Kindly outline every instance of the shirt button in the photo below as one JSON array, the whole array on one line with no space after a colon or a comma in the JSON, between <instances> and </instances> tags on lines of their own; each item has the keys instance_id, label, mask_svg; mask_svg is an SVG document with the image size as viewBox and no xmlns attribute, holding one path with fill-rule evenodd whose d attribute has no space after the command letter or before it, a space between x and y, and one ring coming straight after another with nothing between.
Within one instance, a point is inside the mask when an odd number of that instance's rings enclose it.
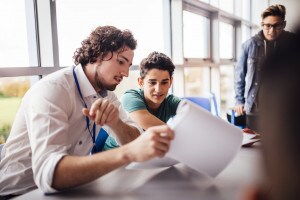
<instances>
[{"instance_id":1,"label":"shirt button","mask_svg":"<svg viewBox=\"0 0 300 200\"><path fill-rule=\"evenodd\" d=\"M250 95L254 98L254 94Z\"/></svg>"},{"instance_id":2,"label":"shirt button","mask_svg":"<svg viewBox=\"0 0 300 200\"><path fill-rule=\"evenodd\" d=\"M82 143L82 141L79 141L79 145L83 144Z\"/></svg>"},{"instance_id":3,"label":"shirt button","mask_svg":"<svg viewBox=\"0 0 300 200\"><path fill-rule=\"evenodd\" d=\"M257 87L258 83L257 82L254 83Z\"/></svg>"}]
</instances>

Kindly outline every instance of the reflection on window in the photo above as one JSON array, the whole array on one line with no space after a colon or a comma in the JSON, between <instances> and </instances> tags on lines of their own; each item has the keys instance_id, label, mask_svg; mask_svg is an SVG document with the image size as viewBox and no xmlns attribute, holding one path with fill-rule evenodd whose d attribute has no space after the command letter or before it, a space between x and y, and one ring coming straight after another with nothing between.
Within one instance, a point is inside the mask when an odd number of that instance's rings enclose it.
<instances>
[{"instance_id":1,"label":"reflection on window","mask_svg":"<svg viewBox=\"0 0 300 200\"><path fill-rule=\"evenodd\" d=\"M139 70L130 70L129 75L128 77L124 77L122 82L117 87L115 91L114 91L118 98L121 99L122 96L126 90L131 89L137 89L139 88L138 81L139 74Z\"/></svg>"},{"instance_id":2,"label":"reflection on window","mask_svg":"<svg viewBox=\"0 0 300 200\"><path fill-rule=\"evenodd\" d=\"M187 58L207 58L209 57L208 52L208 45L209 39L208 41L209 29L209 19L205 17L189 12L185 11L183 11L183 12L183 33L184 53L184 57Z\"/></svg>"},{"instance_id":3,"label":"reflection on window","mask_svg":"<svg viewBox=\"0 0 300 200\"><path fill-rule=\"evenodd\" d=\"M219 5L220 9L221 9L229 13L232 13L233 15L234 5L234 0L220 0L219 3Z\"/></svg>"},{"instance_id":4,"label":"reflection on window","mask_svg":"<svg viewBox=\"0 0 300 200\"><path fill-rule=\"evenodd\" d=\"M250 32L250 28L248 26L244 25L242 25L242 42L244 42L250 38L251 37Z\"/></svg>"},{"instance_id":5,"label":"reflection on window","mask_svg":"<svg viewBox=\"0 0 300 200\"><path fill-rule=\"evenodd\" d=\"M163 7L163 1L159 0L106 0L56 0L58 33L59 53L60 66L64 66L73 65L72 57L76 48L80 47L80 42L88 36L93 29L100 25L112 25L118 28L131 30L138 42L133 64L137 64L152 51L160 51L167 54L165 44L164 31L165 27L164 22L165 17L163 12L168 12Z\"/></svg>"},{"instance_id":6,"label":"reflection on window","mask_svg":"<svg viewBox=\"0 0 300 200\"><path fill-rule=\"evenodd\" d=\"M220 95L221 103L220 107L221 111L221 116L223 117L227 116L226 115L227 110L231 108L234 104L234 66L230 65L223 65L221 66L220 67L220 90L221 94Z\"/></svg>"},{"instance_id":7,"label":"reflection on window","mask_svg":"<svg viewBox=\"0 0 300 200\"><path fill-rule=\"evenodd\" d=\"M22 98L31 85L31 80L33 80L37 78L38 77L16 77L14 78L10 77L8 78L0 78L0 111L1 109L0 116L0 144L5 142L10 132L11 127Z\"/></svg>"},{"instance_id":8,"label":"reflection on window","mask_svg":"<svg viewBox=\"0 0 300 200\"><path fill-rule=\"evenodd\" d=\"M184 68L185 84L185 96L205 96L209 93L210 89L210 74L209 67L186 67Z\"/></svg>"},{"instance_id":9,"label":"reflection on window","mask_svg":"<svg viewBox=\"0 0 300 200\"><path fill-rule=\"evenodd\" d=\"M25 9L25 1L15 0L0 0L0 25L1 29L0 46L0 67L28 67L29 65L28 47L27 40L26 22Z\"/></svg>"},{"instance_id":10,"label":"reflection on window","mask_svg":"<svg viewBox=\"0 0 300 200\"><path fill-rule=\"evenodd\" d=\"M223 59L232 59L233 57L233 37L234 39L233 30L233 26L230 24L222 22L220 22L220 36L219 40L220 44L220 58Z\"/></svg>"}]
</instances>

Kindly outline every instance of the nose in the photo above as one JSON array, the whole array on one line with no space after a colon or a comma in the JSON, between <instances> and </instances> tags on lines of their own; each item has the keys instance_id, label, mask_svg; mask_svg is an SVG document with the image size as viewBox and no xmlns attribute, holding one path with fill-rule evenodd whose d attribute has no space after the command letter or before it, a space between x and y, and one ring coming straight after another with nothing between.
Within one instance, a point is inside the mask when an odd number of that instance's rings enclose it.
<instances>
[{"instance_id":1,"label":"nose","mask_svg":"<svg viewBox=\"0 0 300 200\"><path fill-rule=\"evenodd\" d=\"M155 87L155 91L157 92L161 92L161 84L159 83L157 83Z\"/></svg>"},{"instance_id":2,"label":"nose","mask_svg":"<svg viewBox=\"0 0 300 200\"><path fill-rule=\"evenodd\" d=\"M128 77L129 75L129 68L128 68L124 69L124 70L120 72L120 75L124 77Z\"/></svg>"}]
</instances>

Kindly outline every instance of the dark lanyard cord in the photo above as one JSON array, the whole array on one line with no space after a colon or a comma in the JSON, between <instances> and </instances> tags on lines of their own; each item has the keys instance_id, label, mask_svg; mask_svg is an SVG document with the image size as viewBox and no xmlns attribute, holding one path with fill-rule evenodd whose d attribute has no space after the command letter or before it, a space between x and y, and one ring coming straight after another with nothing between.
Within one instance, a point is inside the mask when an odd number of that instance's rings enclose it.
<instances>
[{"instance_id":1,"label":"dark lanyard cord","mask_svg":"<svg viewBox=\"0 0 300 200\"><path fill-rule=\"evenodd\" d=\"M89 117L86 116L86 125L91 137L92 137L93 142L95 145L95 138L96 126L94 121L93 126L92 131L91 132L89 125L90 122ZM87 108L87 106L83 98L80 88L76 73L75 72L75 67L73 67L73 75L77 88L77 89L82 100L85 108Z\"/></svg>"}]
</instances>

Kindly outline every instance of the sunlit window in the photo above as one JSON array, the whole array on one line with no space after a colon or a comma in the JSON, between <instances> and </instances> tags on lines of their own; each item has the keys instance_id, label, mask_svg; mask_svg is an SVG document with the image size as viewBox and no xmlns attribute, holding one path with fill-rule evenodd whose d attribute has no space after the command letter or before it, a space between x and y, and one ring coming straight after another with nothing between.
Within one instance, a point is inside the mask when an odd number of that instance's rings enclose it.
<instances>
[{"instance_id":1,"label":"sunlit window","mask_svg":"<svg viewBox=\"0 0 300 200\"><path fill-rule=\"evenodd\" d=\"M226 116L226 112L234 105L234 89L233 91L234 85L234 66L230 65L224 65L220 66L220 97L221 103L220 107L221 111L221 116L224 117Z\"/></svg>"},{"instance_id":2,"label":"sunlit window","mask_svg":"<svg viewBox=\"0 0 300 200\"><path fill-rule=\"evenodd\" d=\"M212 6L219 7L219 0L210 0L210 3ZM223 0L221 0L221 1L222 1Z\"/></svg>"},{"instance_id":3,"label":"sunlit window","mask_svg":"<svg viewBox=\"0 0 300 200\"><path fill-rule=\"evenodd\" d=\"M210 91L210 76L209 67L186 67L184 68L185 84L185 96L206 96Z\"/></svg>"},{"instance_id":4,"label":"sunlit window","mask_svg":"<svg viewBox=\"0 0 300 200\"><path fill-rule=\"evenodd\" d=\"M251 36L250 32L250 28L248 26L244 25L242 25L242 42L244 42L250 38Z\"/></svg>"},{"instance_id":5,"label":"sunlit window","mask_svg":"<svg viewBox=\"0 0 300 200\"><path fill-rule=\"evenodd\" d=\"M25 1L19 0L0 0L0 25L1 29L0 34L0 67L26 67L30 66L29 63L28 49L27 38L26 24L25 7Z\"/></svg>"},{"instance_id":6,"label":"sunlit window","mask_svg":"<svg viewBox=\"0 0 300 200\"><path fill-rule=\"evenodd\" d=\"M8 77L6 78L0 78L0 133L0 144L5 142L10 132L11 127L17 111L19 107L22 98L29 88L31 84L31 82L36 80L37 77Z\"/></svg>"},{"instance_id":7,"label":"sunlit window","mask_svg":"<svg viewBox=\"0 0 300 200\"><path fill-rule=\"evenodd\" d=\"M208 58L209 56L209 41L208 37L209 33L209 19L200 15L195 14L187 11L183 11L183 29L184 57L187 58Z\"/></svg>"},{"instance_id":8,"label":"sunlit window","mask_svg":"<svg viewBox=\"0 0 300 200\"><path fill-rule=\"evenodd\" d=\"M138 64L142 58L146 57L151 51L160 51L168 54L166 44L169 38L164 38L169 24L164 24L164 21L168 15L168 10L164 9L164 1L158 0L104 0L56 0L58 33L59 53L60 66L64 66L73 65L72 57L76 48L80 47L80 42L88 36L93 29L100 25L112 25L118 28L131 30L138 42L138 44L133 62L133 64Z\"/></svg>"},{"instance_id":9,"label":"sunlit window","mask_svg":"<svg viewBox=\"0 0 300 200\"><path fill-rule=\"evenodd\" d=\"M139 70L130 70L129 75L128 77L124 77L122 82L118 86L115 91L114 91L118 98L120 99L126 90L131 89L137 89L139 88L138 81L139 74Z\"/></svg>"},{"instance_id":10,"label":"sunlit window","mask_svg":"<svg viewBox=\"0 0 300 200\"><path fill-rule=\"evenodd\" d=\"M229 13L232 13L233 15L234 7L234 0L220 0L219 3L219 8Z\"/></svg>"},{"instance_id":11,"label":"sunlit window","mask_svg":"<svg viewBox=\"0 0 300 200\"><path fill-rule=\"evenodd\" d=\"M242 18L246 20L250 20L250 0L242 0Z\"/></svg>"},{"instance_id":12,"label":"sunlit window","mask_svg":"<svg viewBox=\"0 0 300 200\"><path fill-rule=\"evenodd\" d=\"M233 36L234 38L233 29L233 25L227 23L221 22L220 23L220 36L219 40L220 44L220 58L225 59L232 59L233 57Z\"/></svg>"}]
</instances>

